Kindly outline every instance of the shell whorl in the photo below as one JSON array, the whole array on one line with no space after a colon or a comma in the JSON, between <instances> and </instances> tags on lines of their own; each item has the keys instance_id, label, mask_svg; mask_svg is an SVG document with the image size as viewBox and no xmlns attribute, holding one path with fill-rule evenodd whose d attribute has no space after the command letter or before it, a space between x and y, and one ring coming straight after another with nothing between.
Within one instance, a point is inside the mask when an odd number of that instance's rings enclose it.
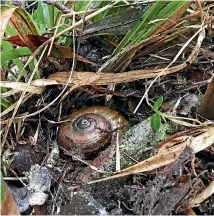
<instances>
[{"instance_id":1,"label":"shell whorl","mask_svg":"<svg viewBox=\"0 0 214 216\"><path fill-rule=\"evenodd\" d=\"M74 112L67 117L68 121L61 124L59 128L58 139L58 144L68 151L72 151L73 154L81 155L81 156L98 150L107 144L111 139L112 135L112 131L122 126L124 131L127 127L128 123L124 117L116 111L105 107L94 106L96 107L92 107L84 108Z\"/></svg>"}]
</instances>

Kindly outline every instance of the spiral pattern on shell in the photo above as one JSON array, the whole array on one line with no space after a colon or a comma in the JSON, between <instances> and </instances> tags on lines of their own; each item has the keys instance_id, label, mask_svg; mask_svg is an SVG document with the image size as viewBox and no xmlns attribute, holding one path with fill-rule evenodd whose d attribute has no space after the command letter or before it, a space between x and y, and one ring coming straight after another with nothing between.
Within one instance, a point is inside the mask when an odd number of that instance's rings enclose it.
<instances>
[{"instance_id":1,"label":"spiral pattern on shell","mask_svg":"<svg viewBox=\"0 0 214 216\"><path fill-rule=\"evenodd\" d=\"M90 107L81 109L70 114L67 119L68 121L61 124L59 128L58 137L58 144L65 149L72 152L72 153L81 157L88 154L98 150L106 145L111 139L113 131L118 128L121 128L122 131L126 130L128 126L127 120L120 114L116 111L105 107L93 106L95 107Z\"/></svg>"}]
</instances>

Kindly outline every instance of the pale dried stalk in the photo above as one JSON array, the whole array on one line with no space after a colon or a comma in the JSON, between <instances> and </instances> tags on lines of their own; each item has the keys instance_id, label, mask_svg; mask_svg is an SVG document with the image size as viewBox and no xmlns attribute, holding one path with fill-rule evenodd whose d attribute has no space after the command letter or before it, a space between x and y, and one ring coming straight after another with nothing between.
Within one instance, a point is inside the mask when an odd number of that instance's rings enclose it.
<instances>
[{"instance_id":1,"label":"pale dried stalk","mask_svg":"<svg viewBox=\"0 0 214 216\"><path fill-rule=\"evenodd\" d=\"M149 91L152 86L155 82L165 71L166 70L175 62L182 53L189 43L199 34L198 40L197 42L197 46L194 48L199 51L200 48L203 40L205 37L204 21L201 25L201 28L187 41L179 51L170 64L159 73L151 83L146 90L140 101L135 109L133 113L136 113L142 103Z\"/></svg>"},{"instance_id":2,"label":"pale dried stalk","mask_svg":"<svg viewBox=\"0 0 214 216\"><path fill-rule=\"evenodd\" d=\"M120 73L106 73L84 72L72 72L72 79L70 79L70 72L58 72L53 74L47 79L41 79L35 80L30 84L35 86L42 87L49 85L58 85L60 84L65 85L69 84L73 86L70 92L75 89L81 86L88 85L102 85L115 84L135 81L137 80L156 77L160 72L162 76L180 71L187 67L189 64L193 63L196 58L200 48L196 45L186 62L176 66L174 66L164 70L164 73L162 68L158 69L150 69L138 70ZM33 116L43 111L49 107L45 107L36 112L26 116L16 117L19 118L28 117ZM3 112L0 116L4 115L9 112L5 111L3 115ZM9 107L10 111L14 109ZM69 79L71 81L68 83Z\"/></svg>"},{"instance_id":3,"label":"pale dried stalk","mask_svg":"<svg viewBox=\"0 0 214 216\"><path fill-rule=\"evenodd\" d=\"M35 64L35 68L32 73L28 81L27 85L23 91L18 101L17 102L13 112L12 117L7 124L5 128L4 134L3 137L0 151L2 150L6 140L8 132L9 132L9 129L13 121L13 119L15 116L24 98L28 88L29 88L30 84L32 81L37 69L38 69L38 66L47 48L47 46L46 46L43 51L36 65Z\"/></svg>"},{"instance_id":4,"label":"pale dried stalk","mask_svg":"<svg viewBox=\"0 0 214 216\"><path fill-rule=\"evenodd\" d=\"M176 161L182 153L186 147L188 147L192 149L194 153L196 153L205 149L210 146L214 143L214 125L210 126L209 126L197 129L191 130L186 131L182 133L178 133L178 136L174 135L168 138L157 154L137 164L127 168L123 170L118 174L105 178L90 182L89 183L93 183L121 177L126 176L132 174L136 174L142 172L151 171L158 168L162 167Z\"/></svg>"},{"instance_id":5,"label":"pale dried stalk","mask_svg":"<svg viewBox=\"0 0 214 216\"><path fill-rule=\"evenodd\" d=\"M0 87L11 88L15 90L15 94L16 93L20 91L24 91L26 88L26 92L34 93L36 94L40 94L44 91L43 90L42 88L30 85L27 83L18 82L6 81L0 81Z\"/></svg>"},{"instance_id":6,"label":"pale dried stalk","mask_svg":"<svg viewBox=\"0 0 214 216\"><path fill-rule=\"evenodd\" d=\"M121 83L130 82L142 79L157 77L161 72L161 76L177 72L182 70L194 62L198 54L200 47L197 43L192 52L188 58L185 62L179 65L165 69L153 69L139 70L120 73L104 73L82 72L73 72L71 80L71 74L67 72L60 72L52 74L48 79L35 80L30 84L36 86L43 87L47 85L56 85L61 84L66 85L68 84L73 86L70 92L75 89L81 86L88 85L104 85ZM52 103L47 106L41 109L34 113L24 116L16 117L19 118L28 117L33 116L40 113L49 107ZM10 111L15 109L10 107ZM8 110L5 112L8 113ZM0 115L3 116L3 114Z\"/></svg>"}]
</instances>

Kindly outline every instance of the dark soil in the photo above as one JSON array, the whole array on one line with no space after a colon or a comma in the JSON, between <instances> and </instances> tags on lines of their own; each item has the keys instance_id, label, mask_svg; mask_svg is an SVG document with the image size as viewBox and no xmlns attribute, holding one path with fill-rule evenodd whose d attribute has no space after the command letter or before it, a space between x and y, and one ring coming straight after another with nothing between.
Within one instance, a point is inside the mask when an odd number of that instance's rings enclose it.
<instances>
[{"instance_id":1,"label":"dark soil","mask_svg":"<svg viewBox=\"0 0 214 216\"><path fill-rule=\"evenodd\" d=\"M187 151L189 155L188 160L179 159L180 164L173 164L155 172L145 173L88 185L82 182L77 178L78 174L86 167L81 162L74 160L61 149L59 155L54 166L49 169L52 176L52 181L47 202L41 207L37 206L28 208L23 214L28 214L33 210L34 214L101 214L100 211L105 209L106 213L118 215L155 214L185 214L184 210L189 198L189 192L191 189L195 193L199 192L213 180L214 156L214 152L208 149L201 152L196 155L197 166L196 170L201 179L194 176L191 171L190 159L192 158L191 152ZM104 106L115 109L125 116L132 126L148 117L153 113L145 101L140 107L136 115L133 111L140 100L150 80L142 80L129 83L117 84L114 92L108 91L105 86L101 87L93 86L83 87L74 91L63 100L62 105L56 103L39 115L36 115L32 118L27 119L23 126L25 129L22 136L17 143L14 130L11 128L9 135L11 138L8 143L8 147L15 155L11 168L16 172L19 177L23 177L25 171L29 171L33 164L38 164L44 166L53 148L57 137L57 133L59 113L61 113L60 120L65 119L69 113L80 108L97 105ZM214 70L212 62L200 53L198 60L192 65L185 70L178 73L162 77L154 85L149 92L150 102L154 102L160 96L164 96L164 105L162 109L170 110L170 106L169 102L188 93L198 95L205 92L207 85L206 80L210 78ZM98 63L95 67L82 63L77 62L76 71L96 71L99 66L102 62L102 57L108 55L113 50L104 48L102 44L95 40L89 40L80 46L79 53L83 55L91 61ZM144 68L164 68L170 62L177 52L176 49L167 49L164 47L165 52L161 49L156 51L156 55L169 59L170 61L159 59L155 57L146 56L134 59L126 70L134 70ZM42 96L36 96L32 97L20 107L19 113L27 112L31 113L42 108L53 100L61 91L63 87L51 86L46 89ZM202 214L207 215L214 214L214 194L198 207L193 210L198 214ZM35 146L31 146L30 138L34 136L37 129L38 123L40 123L38 139ZM43 69L43 75L46 77L56 70L50 67ZM196 111L197 107L193 108L185 115L193 118L197 116ZM73 195L82 203L79 207L73 204ZM212 51L213 47L209 46L209 41L205 41L203 48ZM112 96L110 101L105 101L105 96L111 94ZM89 209L88 204L92 199L95 204ZM17 180L9 183L21 187ZM67 62L67 70L71 66L71 62ZM7 175L13 177L14 173L8 172ZM176 64L184 61L181 57ZM89 194L87 198L83 194ZM181 115L178 110L176 114ZM18 144L24 142L24 145ZM83 52L86 48L87 52Z\"/></svg>"}]
</instances>

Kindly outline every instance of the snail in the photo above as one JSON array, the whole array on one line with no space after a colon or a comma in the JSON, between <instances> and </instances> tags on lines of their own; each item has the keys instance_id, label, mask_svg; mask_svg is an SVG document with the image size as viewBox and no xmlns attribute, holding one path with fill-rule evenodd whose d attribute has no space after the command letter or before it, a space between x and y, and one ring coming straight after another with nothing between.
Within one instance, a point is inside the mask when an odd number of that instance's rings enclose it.
<instances>
[{"instance_id":1,"label":"snail","mask_svg":"<svg viewBox=\"0 0 214 216\"><path fill-rule=\"evenodd\" d=\"M67 121L61 124L59 128L58 137L58 144L65 149L78 156L81 158L85 158L92 153L97 151L104 147L106 144L111 142L112 136L117 130L124 131L128 128L128 123L126 119L120 114L116 111L105 107L99 106L84 108L74 112L68 116Z\"/></svg>"}]
</instances>

